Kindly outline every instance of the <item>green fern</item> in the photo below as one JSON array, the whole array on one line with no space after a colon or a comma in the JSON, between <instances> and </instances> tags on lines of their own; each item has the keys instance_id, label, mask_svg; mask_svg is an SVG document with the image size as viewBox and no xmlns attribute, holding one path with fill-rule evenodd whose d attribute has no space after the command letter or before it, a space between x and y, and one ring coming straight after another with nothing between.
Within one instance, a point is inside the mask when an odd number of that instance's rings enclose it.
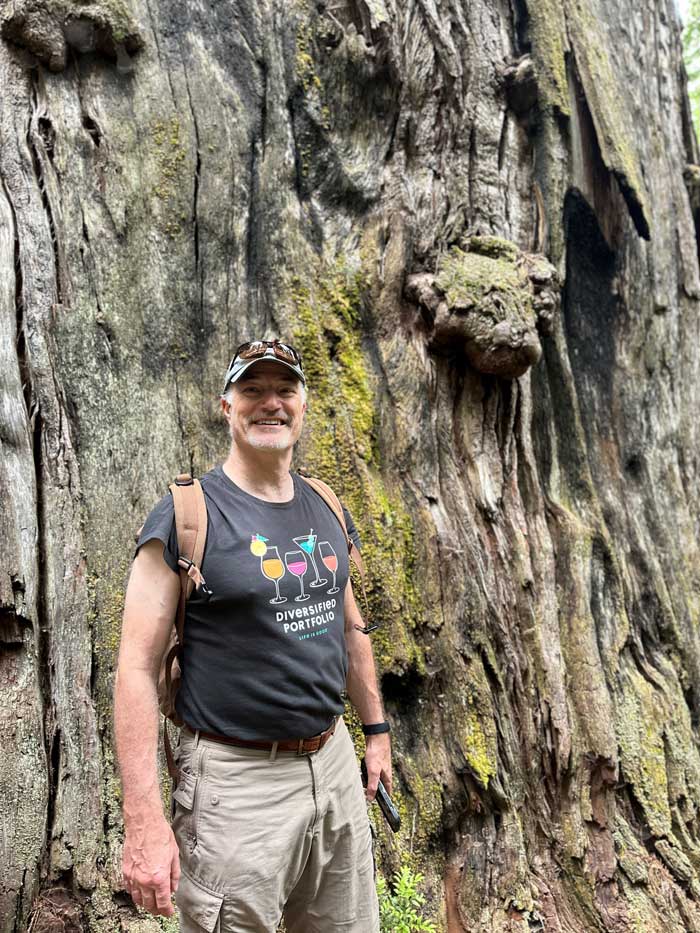
<instances>
[{"instance_id":1,"label":"green fern","mask_svg":"<svg viewBox=\"0 0 700 933\"><path fill-rule=\"evenodd\" d=\"M424 917L421 909L425 903L425 897L417 890L424 877L419 873L414 873L406 865L393 878L391 890L385 879L380 876L377 881L377 890L379 901L381 933L436 933L436 926Z\"/></svg>"}]
</instances>

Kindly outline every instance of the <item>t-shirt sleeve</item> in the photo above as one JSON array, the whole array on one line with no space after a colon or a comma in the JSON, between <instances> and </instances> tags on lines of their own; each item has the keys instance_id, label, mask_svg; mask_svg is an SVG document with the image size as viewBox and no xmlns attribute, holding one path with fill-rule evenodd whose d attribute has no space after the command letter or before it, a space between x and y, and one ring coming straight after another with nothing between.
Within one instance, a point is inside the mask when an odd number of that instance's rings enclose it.
<instances>
[{"instance_id":1,"label":"t-shirt sleeve","mask_svg":"<svg viewBox=\"0 0 700 933\"><path fill-rule=\"evenodd\" d=\"M348 536L358 550L361 550L361 541L360 536L353 519L352 516L346 507L342 505Z\"/></svg>"},{"instance_id":2,"label":"t-shirt sleeve","mask_svg":"<svg viewBox=\"0 0 700 933\"><path fill-rule=\"evenodd\" d=\"M150 540L156 539L164 543L163 556L165 561L174 572L179 572L178 563L178 553L177 534L175 526L172 496L168 493L156 505L149 514L141 530L137 541L136 552Z\"/></svg>"}]
</instances>

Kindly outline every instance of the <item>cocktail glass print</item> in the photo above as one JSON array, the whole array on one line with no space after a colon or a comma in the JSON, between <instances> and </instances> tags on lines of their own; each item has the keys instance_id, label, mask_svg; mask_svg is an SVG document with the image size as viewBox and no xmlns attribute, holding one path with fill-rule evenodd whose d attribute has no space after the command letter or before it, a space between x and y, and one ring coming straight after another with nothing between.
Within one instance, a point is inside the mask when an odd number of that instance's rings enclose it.
<instances>
[{"instance_id":1,"label":"cocktail glass print","mask_svg":"<svg viewBox=\"0 0 700 933\"><path fill-rule=\"evenodd\" d=\"M319 543L319 553L323 563L327 570L333 574L333 586L326 593L333 594L339 592L339 588L336 585L336 576L338 565L338 560L337 555L329 541L324 541Z\"/></svg>"},{"instance_id":2,"label":"cocktail glass print","mask_svg":"<svg viewBox=\"0 0 700 933\"><path fill-rule=\"evenodd\" d=\"M288 571L299 578L300 586L300 595L294 597L295 601L300 602L310 599L310 594L305 593L303 583L303 578L307 571L308 565L304 552L300 550L285 552L285 561Z\"/></svg>"},{"instance_id":3,"label":"cocktail glass print","mask_svg":"<svg viewBox=\"0 0 700 933\"><path fill-rule=\"evenodd\" d=\"M313 527L309 534L291 539L298 545L299 545L311 560L315 575L315 579L308 585L312 588L316 588L324 585L328 582L327 579L321 578L315 560L313 552L317 541L317 535L313 533Z\"/></svg>"},{"instance_id":4,"label":"cocktail glass print","mask_svg":"<svg viewBox=\"0 0 700 933\"><path fill-rule=\"evenodd\" d=\"M279 586L279 580L284 576L285 572L284 564L280 558L277 547L273 546L268 546L264 554L261 558L261 571L266 578L274 582L276 589L276 596L268 601L275 605L283 603L287 601L287 597L280 595Z\"/></svg>"}]
</instances>

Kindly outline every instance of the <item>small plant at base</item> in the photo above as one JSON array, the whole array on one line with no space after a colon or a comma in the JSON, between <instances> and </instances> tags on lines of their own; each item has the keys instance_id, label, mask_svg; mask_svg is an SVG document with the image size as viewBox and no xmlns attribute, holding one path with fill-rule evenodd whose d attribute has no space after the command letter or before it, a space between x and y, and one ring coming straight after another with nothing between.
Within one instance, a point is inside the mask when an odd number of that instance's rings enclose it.
<instances>
[{"instance_id":1,"label":"small plant at base","mask_svg":"<svg viewBox=\"0 0 700 933\"><path fill-rule=\"evenodd\" d=\"M423 917L421 910L425 902L425 898L418 890L418 886L423 880L423 875L413 872L405 864L393 879L393 893L389 888L385 879L380 876L377 881L377 890L379 902L381 933L436 933L436 925Z\"/></svg>"}]
</instances>

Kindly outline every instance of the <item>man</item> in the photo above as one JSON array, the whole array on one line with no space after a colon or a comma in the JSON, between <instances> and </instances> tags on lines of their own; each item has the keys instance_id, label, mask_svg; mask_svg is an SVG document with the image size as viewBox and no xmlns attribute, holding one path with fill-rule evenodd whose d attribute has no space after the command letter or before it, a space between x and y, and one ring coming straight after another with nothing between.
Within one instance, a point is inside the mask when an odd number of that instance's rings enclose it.
<instances>
[{"instance_id":1,"label":"man","mask_svg":"<svg viewBox=\"0 0 700 933\"><path fill-rule=\"evenodd\" d=\"M115 696L115 730L122 781L125 830L123 868L125 884L136 904L155 914L172 915L171 893L176 889L183 933L275 933L283 913L288 933L377 933L379 926L369 825L355 753L341 718L344 688L366 727L367 798L373 799L379 778L391 788L390 742L378 690L372 653L350 585L346 541L337 518L318 494L290 470L293 447L301 432L306 405L306 384L299 353L279 341L254 341L239 348L227 372L221 405L232 436L227 460L202 478L208 516L207 542L201 569L210 597L200 589L188 601L178 711L185 723L178 748L180 772L172 831L164 816L157 769L158 717L156 682L178 603L177 545L171 496L167 496L153 509L142 530L127 590Z\"/></svg>"}]
</instances>

